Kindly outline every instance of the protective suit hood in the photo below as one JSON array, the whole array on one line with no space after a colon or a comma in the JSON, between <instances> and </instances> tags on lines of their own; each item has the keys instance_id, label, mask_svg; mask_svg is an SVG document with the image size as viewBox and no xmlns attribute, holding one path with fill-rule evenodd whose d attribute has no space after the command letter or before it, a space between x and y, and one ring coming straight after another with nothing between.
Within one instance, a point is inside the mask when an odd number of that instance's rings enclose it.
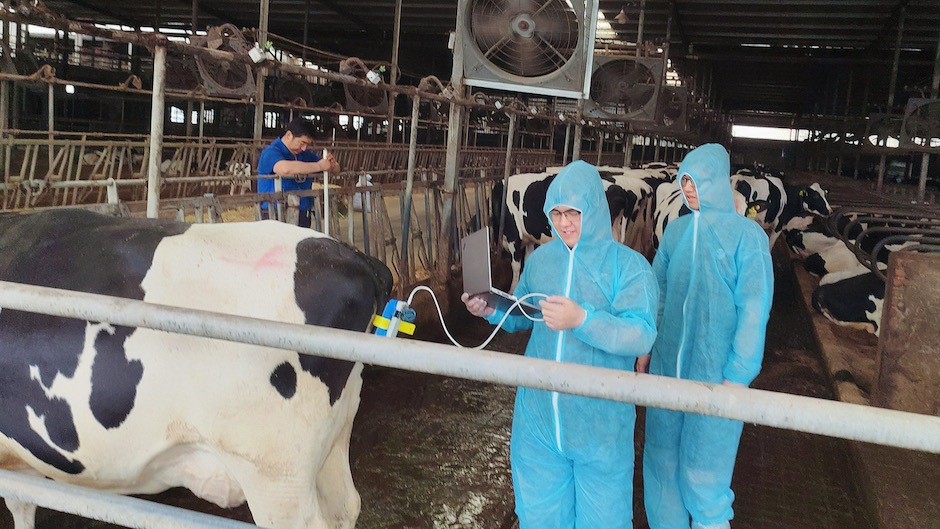
<instances>
[{"instance_id":1,"label":"protective suit hood","mask_svg":"<svg viewBox=\"0 0 940 529\"><path fill-rule=\"evenodd\" d=\"M613 241L611 230L610 216L608 208L599 208L597 204L606 204L606 198L597 169L588 163L579 160L571 163L563 168L548 187L543 211L550 220L550 211L561 204L581 211L581 230L577 246L579 257L585 258L589 254L600 250L603 245ZM552 224L552 230L556 238L560 238Z\"/></svg>"},{"instance_id":2,"label":"protective suit hood","mask_svg":"<svg viewBox=\"0 0 940 529\"><path fill-rule=\"evenodd\" d=\"M699 211L703 212L710 211L735 212L732 191L727 181L730 176L730 160L727 152L722 145L715 143L701 145L692 151L682 160L677 175L680 180L683 174L688 174L695 183L699 205ZM687 201L683 193L683 202Z\"/></svg>"}]
</instances>

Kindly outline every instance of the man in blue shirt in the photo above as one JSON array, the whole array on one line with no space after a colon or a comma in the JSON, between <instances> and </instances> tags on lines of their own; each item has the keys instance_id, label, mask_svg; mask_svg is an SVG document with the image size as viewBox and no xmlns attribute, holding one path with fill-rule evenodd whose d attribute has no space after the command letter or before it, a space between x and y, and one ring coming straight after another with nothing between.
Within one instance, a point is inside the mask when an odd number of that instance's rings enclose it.
<instances>
[{"instance_id":1,"label":"man in blue shirt","mask_svg":"<svg viewBox=\"0 0 940 529\"><path fill-rule=\"evenodd\" d=\"M258 175L277 175L282 177L282 191L311 189L312 182L311 174L324 171L337 172L340 168L330 152L324 159L309 149L314 140L316 129L312 122L302 117L298 117L291 121L282 136L275 139L263 149L259 157L257 171ZM311 224L310 209L312 205L312 197L300 197L298 226L310 228ZM257 182L257 192L262 193L275 191L275 178L259 178ZM262 203L262 219L268 218L267 203Z\"/></svg>"}]
</instances>

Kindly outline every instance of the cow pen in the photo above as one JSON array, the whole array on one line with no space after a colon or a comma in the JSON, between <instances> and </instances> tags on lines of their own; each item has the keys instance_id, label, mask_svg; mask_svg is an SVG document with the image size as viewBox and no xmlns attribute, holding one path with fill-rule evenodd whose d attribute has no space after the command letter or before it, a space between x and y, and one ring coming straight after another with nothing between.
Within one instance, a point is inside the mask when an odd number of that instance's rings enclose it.
<instances>
[{"instance_id":1,"label":"cow pen","mask_svg":"<svg viewBox=\"0 0 940 529\"><path fill-rule=\"evenodd\" d=\"M8 309L44 312L61 316L106 321L122 325L139 326L277 347L373 364L503 384L528 386L737 418L749 422L869 442L906 447L940 454L940 418L757 390L726 387L580 366L565 366L564 371L555 363L494 352L470 352L431 343L395 340L331 329L319 329L147 304L142 302L0 282L0 305ZM117 521L130 527L189 527L188 525L144 524L152 518L137 512L131 520ZM85 502L79 514L114 521L106 509L92 516L90 502ZM66 504L35 497L39 504L54 503L55 510L65 510ZM13 486L3 477L4 494Z\"/></svg>"}]
</instances>

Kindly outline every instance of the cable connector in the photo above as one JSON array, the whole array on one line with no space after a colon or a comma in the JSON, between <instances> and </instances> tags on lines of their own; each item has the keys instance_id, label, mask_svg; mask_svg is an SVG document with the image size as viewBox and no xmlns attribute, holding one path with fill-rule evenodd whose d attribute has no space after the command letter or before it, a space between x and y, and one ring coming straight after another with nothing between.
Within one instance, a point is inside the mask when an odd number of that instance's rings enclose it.
<instances>
[{"instance_id":1,"label":"cable connector","mask_svg":"<svg viewBox=\"0 0 940 529\"><path fill-rule=\"evenodd\" d=\"M415 329L414 321L416 316L414 309L410 308L407 302L402 300L390 299L387 303L381 315L374 315L372 322L375 328L374 333L379 336L396 337L399 331L412 336Z\"/></svg>"}]
</instances>

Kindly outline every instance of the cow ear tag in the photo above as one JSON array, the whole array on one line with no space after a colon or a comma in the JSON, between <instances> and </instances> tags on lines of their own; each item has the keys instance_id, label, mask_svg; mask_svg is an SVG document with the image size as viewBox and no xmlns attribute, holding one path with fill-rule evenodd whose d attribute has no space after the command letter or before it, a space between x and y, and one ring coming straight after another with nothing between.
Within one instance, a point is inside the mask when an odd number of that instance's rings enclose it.
<instances>
[{"instance_id":1,"label":"cow ear tag","mask_svg":"<svg viewBox=\"0 0 940 529\"><path fill-rule=\"evenodd\" d=\"M381 315L374 315L372 323L375 328L374 333L379 336L395 337L400 332L413 336L416 326L412 323L416 316L415 311L409 307L405 301L393 299L390 299L386 304Z\"/></svg>"}]
</instances>

